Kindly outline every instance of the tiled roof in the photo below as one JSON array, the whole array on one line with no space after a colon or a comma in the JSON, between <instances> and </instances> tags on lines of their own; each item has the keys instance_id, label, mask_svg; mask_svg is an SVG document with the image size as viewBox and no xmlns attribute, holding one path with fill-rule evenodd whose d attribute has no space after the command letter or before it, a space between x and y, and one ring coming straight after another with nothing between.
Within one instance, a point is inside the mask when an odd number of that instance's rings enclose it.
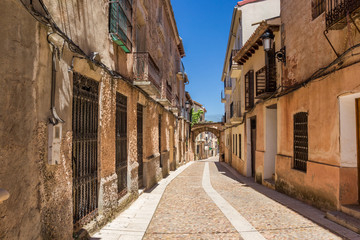
<instances>
[{"instance_id":1,"label":"tiled roof","mask_svg":"<svg viewBox=\"0 0 360 240\"><path fill-rule=\"evenodd\" d=\"M237 3L237 7L238 5L240 7L250 3L258 2L259 1L263 1L261 0L241 0L243 1L240 1Z\"/></svg>"}]
</instances>

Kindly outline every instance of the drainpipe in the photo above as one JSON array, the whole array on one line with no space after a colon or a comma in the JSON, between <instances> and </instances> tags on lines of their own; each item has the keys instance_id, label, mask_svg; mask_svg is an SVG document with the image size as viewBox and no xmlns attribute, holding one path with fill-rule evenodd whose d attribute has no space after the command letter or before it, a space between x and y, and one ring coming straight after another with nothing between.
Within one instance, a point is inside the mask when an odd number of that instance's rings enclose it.
<instances>
[{"instance_id":1,"label":"drainpipe","mask_svg":"<svg viewBox=\"0 0 360 240\"><path fill-rule=\"evenodd\" d=\"M4 189L1 189L0 187L0 204L1 204L10 197L10 196L9 192Z\"/></svg>"},{"instance_id":2,"label":"drainpipe","mask_svg":"<svg viewBox=\"0 0 360 240\"><path fill-rule=\"evenodd\" d=\"M56 54L58 50L54 44L49 40L49 37L54 33L50 33L49 35L48 33L47 39L49 43L52 47L52 65L51 84L51 109L50 107L51 116L49 119L51 124L56 125L59 123L64 123L64 119L63 121L58 115L56 111L55 104L56 84L56 71L57 73L56 66Z\"/></svg>"}]
</instances>

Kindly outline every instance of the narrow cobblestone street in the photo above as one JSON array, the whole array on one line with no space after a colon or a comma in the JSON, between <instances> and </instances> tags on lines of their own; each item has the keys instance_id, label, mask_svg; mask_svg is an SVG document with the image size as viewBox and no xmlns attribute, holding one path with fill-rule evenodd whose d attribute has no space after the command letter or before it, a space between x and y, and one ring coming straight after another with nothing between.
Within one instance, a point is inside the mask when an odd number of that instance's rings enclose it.
<instances>
[{"instance_id":1,"label":"narrow cobblestone street","mask_svg":"<svg viewBox=\"0 0 360 240\"><path fill-rule=\"evenodd\" d=\"M308 219L315 219L322 225L351 239L360 239L358 235L335 224L324 218L324 213L312 207L272 190L251 182L245 178L240 181L238 176L226 164L218 162L218 157L205 160L186 165L179 173L172 173L166 183L160 182L159 186L141 196L144 208L128 209L113 222L104 227L100 232L95 235L93 239L252 239L343 239ZM159 203L155 211L151 211L144 201L154 194L158 195ZM127 217L131 221L130 228L123 224ZM142 227L138 229L134 228L137 221ZM145 218L134 220L137 216ZM302 212L305 217L296 212ZM292 209L298 209L295 213Z\"/></svg>"}]
</instances>

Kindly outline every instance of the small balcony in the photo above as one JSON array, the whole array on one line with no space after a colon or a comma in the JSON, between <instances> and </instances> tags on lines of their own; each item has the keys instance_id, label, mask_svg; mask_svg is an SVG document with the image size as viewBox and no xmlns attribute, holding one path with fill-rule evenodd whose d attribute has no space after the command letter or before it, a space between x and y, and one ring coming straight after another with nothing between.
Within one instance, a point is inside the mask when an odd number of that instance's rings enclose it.
<instances>
[{"instance_id":1,"label":"small balcony","mask_svg":"<svg viewBox=\"0 0 360 240\"><path fill-rule=\"evenodd\" d=\"M135 76L134 85L137 85L150 95L153 96L159 96L160 94L161 81L160 70L151 56L148 52L141 52L143 53L137 52L139 53L134 53L134 74Z\"/></svg>"},{"instance_id":2,"label":"small balcony","mask_svg":"<svg viewBox=\"0 0 360 240\"><path fill-rule=\"evenodd\" d=\"M221 103L226 103L226 99L223 91L221 91Z\"/></svg>"},{"instance_id":3,"label":"small balcony","mask_svg":"<svg viewBox=\"0 0 360 240\"><path fill-rule=\"evenodd\" d=\"M326 28L330 30L334 30L343 29L346 25L347 27L347 20L346 18L347 14L348 14L354 18L359 17L360 15L360 1L358 0L326 0Z\"/></svg>"},{"instance_id":4,"label":"small balcony","mask_svg":"<svg viewBox=\"0 0 360 240\"><path fill-rule=\"evenodd\" d=\"M230 77L233 78L238 78L240 76L241 72L241 65L234 61L233 59L240 50L238 49L234 49L233 51L232 49L231 55L229 61Z\"/></svg>"},{"instance_id":5,"label":"small balcony","mask_svg":"<svg viewBox=\"0 0 360 240\"><path fill-rule=\"evenodd\" d=\"M225 79L224 84L225 94L231 95L232 93L232 79L230 78L226 78L226 81Z\"/></svg>"},{"instance_id":6,"label":"small balcony","mask_svg":"<svg viewBox=\"0 0 360 240\"><path fill-rule=\"evenodd\" d=\"M265 66L256 72L256 95L255 99L263 99L267 98L271 96L275 93L277 89L276 76L276 67L275 62L274 64L270 64L266 66Z\"/></svg>"},{"instance_id":7,"label":"small balcony","mask_svg":"<svg viewBox=\"0 0 360 240\"><path fill-rule=\"evenodd\" d=\"M178 65L177 73L176 75L178 79L179 80L183 81L187 79L186 78L185 68L182 61L180 61L180 63Z\"/></svg>"},{"instance_id":8,"label":"small balcony","mask_svg":"<svg viewBox=\"0 0 360 240\"><path fill-rule=\"evenodd\" d=\"M171 106L173 102L173 97L171 84L170 86L169 83L166 83L165 92L166 93L164 93L162 98L157 100L159 103L165 107L169 107Z\"/></svg>"},{"instance_id":9,"label":"small balcony","mask_svg":"<svg viewBox=\"0 0 360 240\"><path fill-rule=\"evenodd\" d=\"M241 122L241 102L239 101L235 101L230 104L230 121L232 124L236 124Z\"/></svg>"}]
</instances>

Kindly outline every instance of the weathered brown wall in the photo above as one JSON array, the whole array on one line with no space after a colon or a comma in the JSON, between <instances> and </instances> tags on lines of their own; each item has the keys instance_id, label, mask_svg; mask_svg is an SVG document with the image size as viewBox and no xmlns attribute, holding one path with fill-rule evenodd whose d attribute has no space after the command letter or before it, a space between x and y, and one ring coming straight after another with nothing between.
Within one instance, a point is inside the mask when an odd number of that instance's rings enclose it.
<instances>
[{"instance_id":1,"label":"weathered brown wall","mask_svg":"<svg viewBox=\"0 0 360 240\"><path fill-rule=\"evenodd\" d=\"M282 32L283 46L286 46L286 50L287 62L284 68L284 85L287 86L302 82L309 77L320 68L324 67L334 60L336 56L326 39L323 33L326 29L325 18L325 12L313 20L312 18L311 1L293 0L281 0L281 18L283 30ZM331 42L339 54L343 53L350 45L349 40L353 42L358 42L360 35L356 33L355 27L351 25L351 30L346 29L333 31L329 31L328 36Z\"/></svg>"},{"instance_id":2,"label":"weathered brown wall","mask_svg":"<svg viewBox=\"0 0 360 240\"><path fill-rule=\"evenodd\" d=\"M339 101L337 97L346 92L359 92L358 77L360 73L360 68L358 63L329 75L325 78L319 79L311 83L306 87L280 98L278 104L278 126L281 126L278 131L278 154L276 162L277 185L277 189L295 196L309 202L322 208L338 208L340 204L353 203L357 201L357 177L356 168L349 168L343 169L340 165L340 144ZM293 169L291 164L293 155L293 114L303 111L308 112L308 128L309 160L306 173Z\"/></svg>"}]
</instances>

